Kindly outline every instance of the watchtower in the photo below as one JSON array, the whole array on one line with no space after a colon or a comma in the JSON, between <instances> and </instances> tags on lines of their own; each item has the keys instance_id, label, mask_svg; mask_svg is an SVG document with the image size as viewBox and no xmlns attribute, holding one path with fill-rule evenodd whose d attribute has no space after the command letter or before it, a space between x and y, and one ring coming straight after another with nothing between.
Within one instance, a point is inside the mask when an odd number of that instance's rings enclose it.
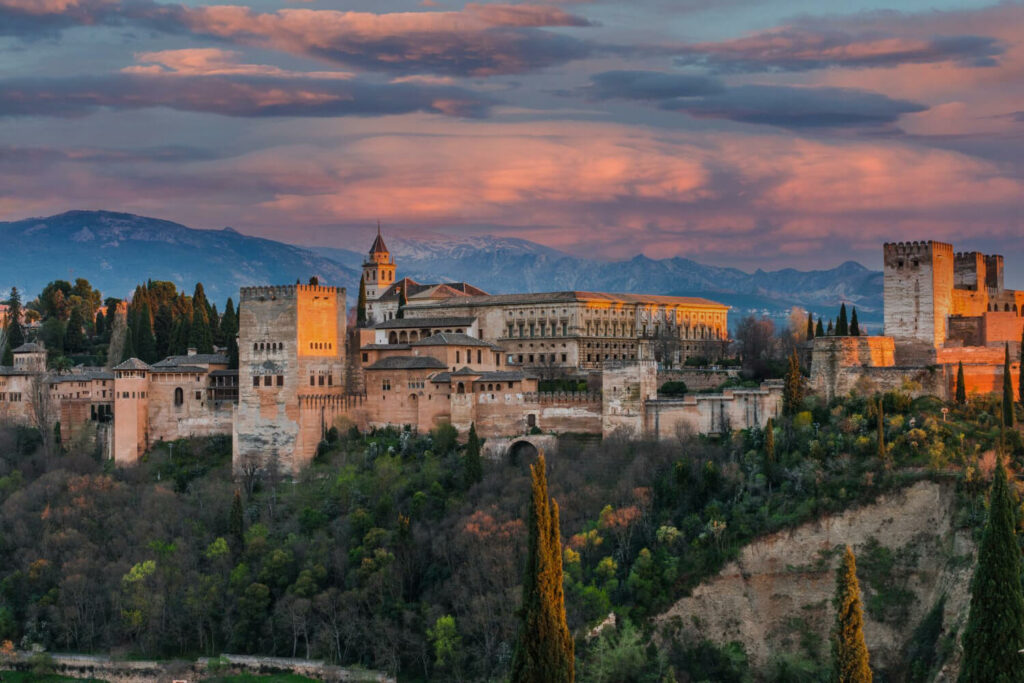
<instances>
[{"instance_id":1,"label":"watchtower","mask_svg":"<svg viewBox=\"0 0 1024 683\"><path fill-rule=\"evenodd\" d=\"M396 267L391 255L383 241L380 226L378 222L378 232L369 252L367 261L363 263L363 282L365 287L366 303L366 314L368 323L380 322L383 318L376 304L380 298L395 281Z\"/></svg>"},{"instance_id":2,"label":"watchtower","mask_svg":"<svg viewBox=\"0 0 1024 683\"><path fill-rule=\"evenodd\" d=\"M942 346L947 338L948 317L952 310L952 291L955 285L953 245L932 241L889 243L884 244L884 316L885 334L894 337L898 343L925 345L933 350Z\"/></svg>"}]
</instances>

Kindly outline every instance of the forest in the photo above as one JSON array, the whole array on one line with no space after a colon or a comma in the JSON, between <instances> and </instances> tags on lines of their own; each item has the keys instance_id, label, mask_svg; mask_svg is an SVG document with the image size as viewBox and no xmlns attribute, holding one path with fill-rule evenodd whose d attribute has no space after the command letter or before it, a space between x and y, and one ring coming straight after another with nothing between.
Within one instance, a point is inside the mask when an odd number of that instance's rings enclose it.
<instances>
[{"instance_id":1,"label":"forest","mask_svg":"<svg viewBox=\"0 0 1024 683\"><path fill-rule=\"evenodd\" d=\"M57 651L108 652L127 657L165 657L249 653L321 658L390 672L403 680L500 680L507 676L514 648L525 547L524 516L529 497L528 462L484 460L448 426L424 435L390 428L365 434L339 424L322 443L314 465L297 480L231 478L228 438L158 443L137 468L115 469L86 452L42 452L38 435L25 428L0 428L0 640ZM828 405L812 397L766 430L743 431L721 440L686 435L671 443L563 437L548 461L550 491L560 508L567 620L576 645L578 681L748 681L754 675L741 645L687 642L658 647L650 618L717 570L752 538L864 502L922 477L955 479L962 499L961 527L979 530L984 523L987 483L978 475L980 458L1000 441L1000 405L986 398L955 404L944 422L939 401L891 391L878 399L850 397ZM757 674L759 680L824 680L827 660L786 656ZM591 638L586 633L614 611L620 626ZM1016 467L1024 451L1016 431L1005 437ZM928 641L928 663L942 664L938 643Z\"/></svg>"}]
</instances>

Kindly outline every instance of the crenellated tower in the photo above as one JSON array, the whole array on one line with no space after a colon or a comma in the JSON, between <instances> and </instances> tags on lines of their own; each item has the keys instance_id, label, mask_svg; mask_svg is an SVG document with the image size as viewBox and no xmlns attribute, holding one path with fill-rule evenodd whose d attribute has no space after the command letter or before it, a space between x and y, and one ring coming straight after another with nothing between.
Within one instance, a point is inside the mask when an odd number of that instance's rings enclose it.
<instances>
[{"instance_id":1,"label":"crenellated tower","mask_svg":"<svg viewBox=\"0 0 1024 683\"><path fill-rule=\"evenodd\" d=\"M369 252L367 261L363 265L363 279L366 296L366 312L367 322L371 324L383 320L377 304L380 298L395 282L396 266L383 240L379 222L378 232Z\"/></svg>"},{"instance_id":2,"label":"crenellated tower","mask_svg":"<svg viewBox=\"0 0 1024 683\"><path fill-rule=\"evenodd\" d=\"M902 343L905 347L915 346L933 351L943 345L947 337L948 318L952 312L952 293L956 279L953 247L949 244L933 241L888 243L884 244L884 316L885 334L896 339L898 348Z\"/></svg>"}]
</instances>

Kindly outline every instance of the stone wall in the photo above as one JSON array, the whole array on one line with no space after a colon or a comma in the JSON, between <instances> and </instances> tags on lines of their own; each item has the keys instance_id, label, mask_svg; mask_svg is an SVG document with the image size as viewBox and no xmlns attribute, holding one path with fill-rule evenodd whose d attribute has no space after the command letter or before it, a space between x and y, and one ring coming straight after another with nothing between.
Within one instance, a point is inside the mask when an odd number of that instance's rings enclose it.
<instances>
[{"instance_id":1,"label":"stone wall","mask_svg":"<svg viewBox=\"0 0 1024 683\"><path fill-rule=\"evenodd\" d=\"M892 337L885 336L829 337L814 338L812 351L810 385L813 390L830 400L838 395L845 395L852 387L851 376L860 374L861 368L884 367L892 367L895 363L895 344Z\"/></svg>"},{"instance_id":2,"label":"stone wall","mask_svg":"<svg viewBox=\"0 0 1024 683\"><path fill-rule=\"evenodd\" d=\"M630 362L606 362L603 369L602 380L602 432L605 437L618 433L635 437L642 435L645 430L645 402L657 399L657 367L654 361L643 360Z\"/></svg>"},{"instance_id":3,"label":"stone wall","mask_svg":"<svg viewBox=\"0 0 1024 683\"><path fill-rule=\"evenodd\" d=\"M946 338L946 321L952 310L952 291L955 283L953 246L944 243L929 241L890 243L884 244L884 307L885 335L894 337L898 340L914 340L934 347L941 346Z\"/></svg>"},{"instance_id":4,"label":"stone wall","mask_svg":"<svg viewBox=\"0 0 1024 683\"><path fill-rule=\"evenodd\" d=\"M681 381L685 382L689 391L700 391L716 389L728 380L738 378L740 373L738 368L720 369L696 368L684 368L670 370L660 369L657 374L657 382L659 389L665 382L674 381Z\"/></svg>"},{"instance_id":5,"label":"stone wall","mask_svg":"<svg viewBox=\"0 0 1024 683\"><path fill-rule=\"evenodd\" d=\"M699 394L689 395L681 399L661 399L647 401L645 408L646 415L645 430L647 435L658 440L665 440L692 434L720 434L735 430L764 427L769 418L777 418L782 410L782 386L776 383L765 383L758 389L727 389L721 394Z\"/></svg>"}]
</instances>

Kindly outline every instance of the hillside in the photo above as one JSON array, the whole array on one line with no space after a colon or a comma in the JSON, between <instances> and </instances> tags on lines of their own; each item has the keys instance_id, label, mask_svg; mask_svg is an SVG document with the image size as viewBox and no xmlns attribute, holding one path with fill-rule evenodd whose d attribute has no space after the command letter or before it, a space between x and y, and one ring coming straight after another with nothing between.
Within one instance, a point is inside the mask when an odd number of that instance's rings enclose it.
<instances>
[{"instance_id":1,"label":"hillside","mask_svg":"<svg viewBox=\"0 0 1024 683\"><path fill-rule=\"evenodd\" d=\"M107 296L127 297L137 284L148 279L172 281L180 288L190 292L197 281L203 282L208 296L220 305L229 296L237 298L239 286L304 281L314 274L327 284L350 286L358 282L358 273L326 258L284 243L246 236L228 228L219 231L193 229L170 221L108 211L72 211L55 216L0 223L0 238L5 247L0 253L0 292L15 284L33 297L50 280L84 277Z\"/></svg>"}]
</instances>

